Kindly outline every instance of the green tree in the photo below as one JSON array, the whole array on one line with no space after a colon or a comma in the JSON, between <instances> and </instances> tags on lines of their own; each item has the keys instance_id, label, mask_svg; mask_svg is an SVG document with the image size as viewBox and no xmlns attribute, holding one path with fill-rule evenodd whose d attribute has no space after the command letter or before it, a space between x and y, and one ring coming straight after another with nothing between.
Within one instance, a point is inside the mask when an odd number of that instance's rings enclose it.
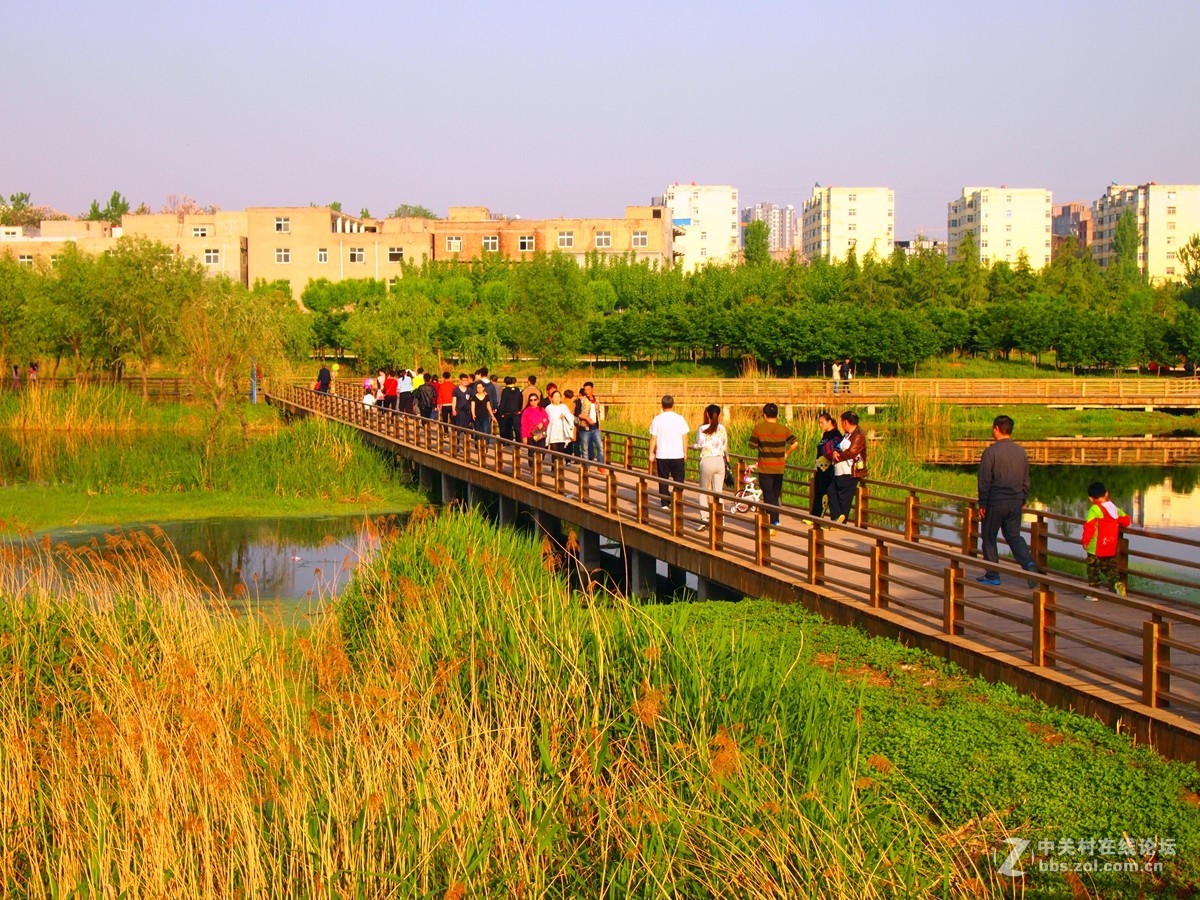
<instances>
[{"instance_id":1,"label":"green tree","mask_svg":"<svg viewBox=\"0 0 1200 900\"><path fill-rule=\"evenodd\" d=\"M573 259L556 252L550 255L538 253L530 260L514 268L510 284L510 315L519 316L520 328L516 336L521 348L546 365L576 362L588 331L588 311L584 302L584 279L582 271Z\"/></svg>"},{"instance_id":2,"label":"green tree","mask_svg":"<svg viewBox=\"0 0 1200 900\"><path fill-rule=\"evenodd\" d=\"M10 194L6 203L0 194L0 225L31 227L37 226L43 218L41 208L32 205L30 193L24 192Z\"/></svg>"},{"instance_id":3,"label":"green tree","mask_svg":"<svg viewBox=\"0 0 1200 900\"><path fill-rule=\"evenodd\" d=\"M417 218L436 219L440 218L437 214L428 208L422 205L406 204L401 204L389 214L388 218Z\"/></svg>"},{"instance_id":4,"label":"green tree","mask_svg":"<svg viewBox=\"0 0 1200 900\"><path fill-rule=\"evenodd\" d=\"M1120 292L1144 280L1141 276L1138 255L1141 245L1141 239L1136 218L1132 210L1126 209L1119 218L1115 226L1112 244L1114 258L1110 268L1110 280L1115 292Z\"/></svg>"},{"instance_id":5,"label":"green tree","mask_svg":"<svg viewBox=\"0 0 1200 900\"><path fill-rule=\"evenodd\" d=\"M1189 305L1200 309L1200 234L1192 236L1177 252L1177 259L1183 268L1187 292L1185 298Z\"/></svg>"},{"instance_id":6,"label":"green tree","mask_svg":"<svg viewBox=\"0 0 1200 900\"><path fill-rule=\"evenodd\" d=\"M289 319L296 314L292 299L278 291L264 290L252 295L243 285L221 276L202 280L200 288L183 303L180 325L182 357L196 396L208 411L208 426L205 444L206 466L211 464L221 426L235 416L239 419L245 434L247 424L242 406L236 402L248 378L252 359L269 372L273 365L283 361L285 336L290 332Z\"/></svg>"},{"instance_id":7,"label":"green tree","mask_svg":"<svg viewBox=\"0 0 1200 900\"><path fill-rule=\"evenodd\" d=\"M93 200L88 212L83 218L90 221L106 221L119 226L124 215L130 212L130 205L126 198L117 191L114 191L105 207L101 208L97 200Z\"/></svg>"},{"instance_id":8,"label":"green tree","mask_svg":"<svg viewBox=\"0 0 1200 900\"><path fill-rule=\"evenodd\" d=\"M174 354L178 348L180 315L185 302L199 289L204 277L203 267L194 259L175 255L168 246L142 237L121 237L110 253L100 259L99 273L104 281L100 311L109 354L113 361L128 360L138 363L142 384L143 398L149 398L149 372L155 362Z\"/></svg>"},{"instance_id":9,"label":"green tree","mask_svg":"<svg viewBox=\"0 0 1200 900\"><path fill-rule=\"evenodd\" d=\"M18 263L9 252L0 255L0 359L4 364L6 373L14 363L20 365L27 354L26 337L26 311L30 300L41 287L42 275L29 267Z\"/></svg>"},{"instance_id":10,"label":"green tree","mask_svg":"<svg viewBox=\"0 0 1200 900\"><path fill-rule=\"evenodd\" d=\"M960 243L958 251L958 260L955 265L955 273L958 281L960 302L965 306L970 307L982 304L987 298L987 274L979 256L977 245L972 232L967 232Z\"/></svg>"},{"instance_id":11,"label":"green tree","mask_svg":"<svg viewBox=\"0 0 1200 900\"><path fill-rule=\"evenodd\" d=\"M769 239L769 224L760 220L751 222L746 227L744 237L744 263L749 266L760 266L770 262Z\"/></svg>"}]
</instances>

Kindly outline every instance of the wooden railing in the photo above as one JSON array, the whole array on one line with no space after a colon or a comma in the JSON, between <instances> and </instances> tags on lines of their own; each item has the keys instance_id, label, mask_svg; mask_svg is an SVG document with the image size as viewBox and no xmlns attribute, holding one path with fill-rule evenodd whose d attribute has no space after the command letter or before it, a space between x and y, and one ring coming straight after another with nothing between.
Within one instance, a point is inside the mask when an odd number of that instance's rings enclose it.
<instances>
[{"instance_id":1,"label":"wooden railing","mask_svg":"<svg viewBox=\"0 0 1200 900\"><path fill-rule=\"evenodd\" d=\"M1069 438L1038 440L1022 440L1021 444L1033 465L1132 465L1183 466L1200 464L1200 437L1185 438L1153 437L1149 438ZM926 463L942 465L975 465L991 440L959 439L949 446L932 448L926 456Z\"/></svg>"},{"instance_id":2,"label":"wooden railing","mask_svg":"<svg viewBox=\"0 0 1200 900\"><path fill-rule=\"evenodd\" d=\"M357 400L293 385L281 390L281 400L453 462L467 479L473 469L518 482L532 492L551 492L589 510L635 523L699 551L717 553L742 565L768 568L800 583L823 587L954 636L966 636L1047 668L1059 668L1152 707L1168 706L1193 717L1200 712L1200 615L1184 607L1135 596L1123 597L1104 592L1100 604L1082 601L1078 579L1052 571L1032 575L1006 563L991 567L970 552L978 529L973 505L953 495L876 482L868 486L856 524L839 524L811 517L806 510L760 506L751 517L733 515L721 505L727 494L702 490L692 484L669 494L668 509L658 508L659 486L675 487L638 466L638 436L607 434L608 464L589 463L558 453L363 404ZM1052 553L1053 525L1077 525L1079 520L1039 511L1031 528L1035 553L1043 566L1071 556ZM1134 571L1133 559L1171 561L1170 553L1135 555L1127 549L1130 571L1152 583L1160 576ZM974 581L987 568L999 569L1007 583L997 588ZM1170 547L1196 543L1141 532ZM711 526L698 530L702 505L708 508ZM778 527L769 525L770 512L781 517Z\"/></svg>"},{"instance_id":3,"label":"wooden railing","mask_svg":"<svg viewBox=\"0 0 1200 900\"><path fill-rule=\"evenodd\" d=\"M852 512L855 525L891 532L917 542L939 545L973 556L979 553L979 519L977 498L867 478L861 485ZM1200 541L1144 528L1133 527L1124 530L1118 557L1118 571L1130 580L1130 594L1154 601L1172 602L1182 598L1200 602ZM1083 519L1030 507L1021 528L1039 565L1085 584L1081 576L1087 559L1082 547ZM619 432L604 432L605 459L635 470L648 470L649 437ZM811 509L813 469L789 464L784 475L783 505ZM752 457L730 452L731 463L736 467L735 484L740 485L743 468L756 460ZM691 455L687 462L688 480L698 481L698 461Z\"/></svg>"},{"instance_id":4,"label":"wooden railing","mask_svg":"<svg viewBox=\"0 0 1200 900\"><path fill-rule=\"evenodd\" d=\"M110 376L93 374L78 379L66 377L39 377L37 381L29 381L23 372L19 387L13 384L12 378L0 379L0 390L60 390L83 386L118 386L140 395L143 389L141 378L136 376L117 379ZM192 397L191 381L187 378L175 376L153 376L147 379L146 387L148 395L151 399L180 401Z\"/></svg>"}]
</instances>

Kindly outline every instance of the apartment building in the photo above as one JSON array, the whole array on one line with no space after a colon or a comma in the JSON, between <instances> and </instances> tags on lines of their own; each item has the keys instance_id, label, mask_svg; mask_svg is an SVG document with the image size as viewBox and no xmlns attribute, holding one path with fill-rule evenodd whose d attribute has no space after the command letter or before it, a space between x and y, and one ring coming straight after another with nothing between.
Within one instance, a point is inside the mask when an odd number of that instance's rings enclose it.
<instances>
[{"instance_id":1,"label":"apartment building","mask_svg":"<svg viewBox=\"0 0 1200 900\"><path fill-rule=\"evenodd\" d=\"M670 208L674 231L674 249L676 262L686 271L691 271L710 263L728 263L736 260L740 245L738 189L730 185L699 185L693 182L689 184L676 183L667 187L662 196L652 199L652 205Z\"/></svg>"},{"instance_id":2,"label":"apartment building","mask_svg":"<svg viewBox=\"0 0 1200 900\"><path fill-rule=\"evenodd\" d=\"M0 256L10 253L19 264L30 266L53 265L69 243L84 253L98 254L110 249L116 236L120 234L120 228L115 228L108 222L77 220L44 220L38 227L18 226L0 226Z\"/></svg>"},{"instance_id":3,"label":"apartment building","mask_svg":"<svg viewBox=\"0 0 1200 900\"><path fill-rule=\"evenodd\" d=\"M663 206L627 206L624 218L559 218L536 220L493 216L486 207L451 207L447 219L427 220L432 229L431 259L475 260L490 254L513 259L527 258L538 252L560 252L582 263L589 254L629 256L638 261L649 261L666 267L673 262L676 249L670 211Z\"/></svg>"},{"instance_id":4,"label":"apartment building","mask_svg":"<svg viewBox=\"0 0 1200 900\"><path fill-rule=\"evenodd\" d=\"M779 205L772 203L759 203L741 210L741 225L743 229L753 221L764 221L768 226L768 249L773 252L791 252L795 247L795 234L796 224L795 207L791 205Z\"/></svg>"},{"instance_id":5,"label":"apartment building","mask_svg":"<svg viewBox=\"0 0 1200 900\"><path fill-rule=\"evenodd\" d=\"M248 286L247 252L247 211L219 211L203 213L123 215L120 234L141 237L159 242L171 248L177 256L191 257L201 263L209 275L225 275Z\"/></svg>"},{"instance_id":6,"label":"apartment building","mask_svg":"<svg viewBox=\"0 0 1200 900\"><path fill-rule=\"evenodd\" d=\"M1002 261L1015 265L1023 251L1033 269L1043 268L1050 263L1052 246L1052 196L1050 190L1000 187L963 187L962 196L948 203L948 258L951 263L957 262L961 242L968 233L972 233L981 263L990 264Z\"/></svg>"},{"instance_id":7,"label":"apartment building","mask_svg":"<svg viewBox=\"0 0 1200 900\"><path fill-rule=\"evenodd\" d=\"M1053 206L1052 227L1052 238L1075 238L1079 246L1090 246L1093 238L1091 205L1085 202L1077 201Z\"/></svg>"},{"instance_id":8,"label":"apartment building","mask_svg":"<svg viewBox=\"0 0 1200 900\"><path fill-rule=\"evenodd\" d=\"M859 259L873 251L880 259L887 259L894 249L894 191L885 187L823 187L818 184L803 205L801 235L803 253L809 259L822 258L828 261L843 260L852 247Z\"/></svg>"},{"instance_id":9,"label":"apartment building","mask_svg":"<svg viewBox=\"0 0 1200 900\"><path fill-rule=\"evenodd\" d=\"M495 216L485 207L453 207L446 219L405 218L363 219L323 207L259 207L242 211L184 214L125 215L119 228L103 223L72 220L42 223L41 231L15 226L0 229L0 253L11 252L22 264L52 263L67 242L76 243L83 251L98 253L108 250L122 233L160 241L179 255L197 259L210 274L223 274L249 286L259 280L288 282L294 294L300 294L310 281L321 278L336 281L353 278L372 278L393 282L402 275L404 262L430 260L477 260L490 254L515 259L527 258L538 252L561 252L581 263L589 254L622 255L667 266L674 262L674 233L669 210L660 206L629 206L623 218L568 218L533 220Z\"/></svg>"},{"instance_id":10,"label":"apartment building","mask_svg":"<svg viewBox=\"0 0 1200 900\"><path fill-rule=\"evenodd\" d=\"M1101 267L1105 269L1114 262L1113 241L1117 222L1126 210L1132 211L1137 221L1141 246L1138 252L1139 272L1151 281L1180 280L1185 276L1184 268L1177 262L1177 251L1195 235L1200 234L1200 185L1161 185L1152 182L1141 185L1110 185L1092 207L1093 236L1092 253Z\"/></svg>"}]
</instances>

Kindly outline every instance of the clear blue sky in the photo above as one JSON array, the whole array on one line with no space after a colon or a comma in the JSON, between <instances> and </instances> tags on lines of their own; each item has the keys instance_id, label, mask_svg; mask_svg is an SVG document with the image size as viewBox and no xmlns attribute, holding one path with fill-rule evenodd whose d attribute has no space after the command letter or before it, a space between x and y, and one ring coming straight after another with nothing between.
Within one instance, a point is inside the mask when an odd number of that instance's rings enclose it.
<instances>
[{"instance_id":1,"label":"clear blue sky","mask_svg":"<svg viewBox=\"0 0 1200 900\"><path fill-rule=\"evenodd\" d=\"M76 214L115 189L157 208L171 192L229 208L341 201L346 211L383 215L401 202L426 204L443 215L449 205L480 205L523 217L621 215L625 205L645 203L671 181L730 183L740 188L743 206L762 201L801 204L814 184L888 185L896 190L898 238L919 229L944 236L946 203L968 184L1051 188L1057 201L1096 198L1110 182L1200 182L1200 119L1195 110L1195 45L1200 32L1200 1L1027 0L930 2L522 2L278 2L214 0L200 3L68 1L12 4L6 9L0 117L0 192L29 191L34 200Z\"/></svg>"}]
</instances>

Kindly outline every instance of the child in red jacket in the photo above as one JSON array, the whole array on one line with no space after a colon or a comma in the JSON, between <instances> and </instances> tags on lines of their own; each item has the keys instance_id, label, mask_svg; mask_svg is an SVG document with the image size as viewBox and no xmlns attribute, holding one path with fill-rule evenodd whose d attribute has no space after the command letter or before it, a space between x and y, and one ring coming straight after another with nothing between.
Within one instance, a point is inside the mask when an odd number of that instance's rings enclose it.
<instances>
[{"instance_id":1,"label":"child in red jacket","mask_svg":"<svg viewBox=\"0 0 1200 900\"><path fill-rule=\"evenodd\" d=\"M1126 584L1118 577L1117 560L1120 529L1131 525L1131 518L1111 500L1102 482L1094 482L1087 488L1091 505L1088 510L1083 531L1082 542L1087 552L1087 576L1091 589L1106 588L1124 597L1127 590ZM1089 595L1085 598L1090 601L1096 601L1100 598Z\"/></svg>"}]
</instances>

